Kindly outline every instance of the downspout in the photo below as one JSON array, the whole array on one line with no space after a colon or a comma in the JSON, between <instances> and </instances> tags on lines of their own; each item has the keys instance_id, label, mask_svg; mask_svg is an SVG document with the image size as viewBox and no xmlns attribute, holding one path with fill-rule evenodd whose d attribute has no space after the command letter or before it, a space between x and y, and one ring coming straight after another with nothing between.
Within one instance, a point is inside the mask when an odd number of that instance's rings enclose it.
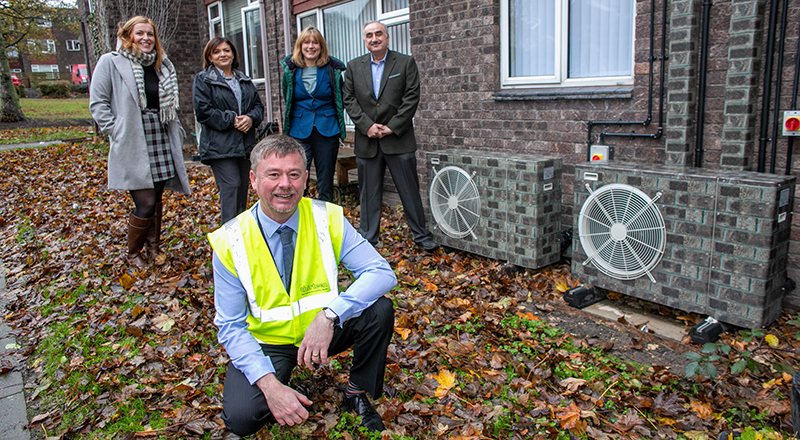
<instances>
[{"instance_id":1,"label":"downspout","mask_svg":"<svg viewBox=\"0 0 800 440\"><path fill-rule=\"evenodd\" d=\"M653 134L621 133L608 133L604 132L600 133L601 143L605 136L630 137L645 137L655 139L660 139L663 131L663 105L664 83L664 70L666 57L666 24L667 8L666 1L663 2L662 29L662 55L658 57L653 56L655 17L654 12L655 4L655 0L651 0L650 46L649 69L649 79L648 110L647 118L643 121L587 121L587 143L589 147L593 144L592 139L592 130L594 125L637 125L648 126L652 120L653 88L653 66L655 60L660 60L661 64L661 70L660 74L661 82L659 89L659 118L657 132ZM591 160L589 148L587 148L587 161Z\"/></svg>"},{"instance_id":2,"label":"downspout","mask_svg":"<svg viewBox=\"0 0 800 440\"><path fill-rule=\"evenodd\" d=\"M288 54L292 54L292 47L290 39L290 18L289 20L290 13L289 0L282 0L283 8L283 15L284 37L285 51L284 53Z\"/></svg>"},{"instance_id":3,"label":"downspout","mask_svg":"<svg viewBox=\"0 0 800 440\"><path fill-rule=\"evenodd\" d=\"M781 24L780 33L778 54L775 98L772 136L771 147L771 156L770 173L775 174L778 135L780 103L782 84L782 79L784 52L788 10L788 0L783 0L782 20Z\"/></svg>"},{"instance_id":4,"label":"downspout","mask_svg":"<svg viewBox=\"0 0 800 440\"><path fill-rule=\"evenodd\" d=\"M797 108L798 83L800 82L800 56L796 55L795 76L793 85L791 105L790 110L796 110ZM788 139L786 171L785 175L790 175L792 170L791 166L792 162L793 149L794 137L789 135ZM798 45L795 53L800 55L800 36L798 39Z\"/></svg>"},{"instance_id":5,"label":"downspout","mask_svg":"<svg viewBox=\"0 0 800 440\"><path fill-rule=\"evenodd\" d=\"M762 100L762 107L758 157L757 172L765 172L766 152L766 147L769 124L769 108L771 100L772 77L773 65L774 49L775 29L777 21L777 14L778 0L772 0L770 12L770 20L768 32L768 44L765 65L764 92Z\"/></svg>"},{"instance_id":6,"label":"downspout","mask_svg":"<svg viewBox=\"0 0 800 440\"><path fill-rule=\"evenodd\" d=\"M265 0L259 0L261 11L261 29L263 65L265 74L265 97L266 113L268 124L272 123L274 118L273 115L271 83L271 75L270 58L268 48L268 43L266 29L267 22L266 15L266 5Z\"/></svg>"},{"instance_id":7,"label":"downspout","mask_svg":"<svg viewBox=\"0 0 800 440\"><path fill-rule=\"evenodd\" d=\"M699 69L700 71L700 76L698 80L698 99L695 147L694 167L702 168L703 154L703 143L705 111L707 70L708 46L708 36L710 28L710 9L712 5L711 0L705 0L703 4L703 18L701 36L700 61Z\"/></svg>"}]
</instances>

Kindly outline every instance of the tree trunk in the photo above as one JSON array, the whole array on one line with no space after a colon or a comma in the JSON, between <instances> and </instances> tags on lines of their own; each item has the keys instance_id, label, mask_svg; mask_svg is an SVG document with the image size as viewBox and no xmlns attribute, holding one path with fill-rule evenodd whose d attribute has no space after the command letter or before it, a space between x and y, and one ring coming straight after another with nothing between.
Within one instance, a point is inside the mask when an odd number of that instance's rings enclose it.
<instances>
[{"instance_id":1,"label":"tree trunk","mask_svg":"<svg viewBox=\"0 0 800 440\"><path fill-rule=\"evenodd\" d=\"M19 104L19 99L16 88L12 83L6 47L1 34L0 37L0 122L18 122L27 120L23 113Z\"/></svg>"}]
</instances>

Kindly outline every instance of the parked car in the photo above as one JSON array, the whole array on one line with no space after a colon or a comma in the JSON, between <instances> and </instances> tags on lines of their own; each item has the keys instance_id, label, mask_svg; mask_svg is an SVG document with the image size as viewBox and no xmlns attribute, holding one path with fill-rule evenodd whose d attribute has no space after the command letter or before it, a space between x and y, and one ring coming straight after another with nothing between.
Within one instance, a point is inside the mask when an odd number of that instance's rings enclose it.
<instances>
[{"instance_id":1,"label":"parked car","mask_svg":"<svg viewBox=\"0 0 800 440\"><path fill-rule=\"evenodd\" d=\"M21 81L16 75L12 74L11 75L12 83L15 85L20 85L22 84Z\"/></svg>"}]
</instances>

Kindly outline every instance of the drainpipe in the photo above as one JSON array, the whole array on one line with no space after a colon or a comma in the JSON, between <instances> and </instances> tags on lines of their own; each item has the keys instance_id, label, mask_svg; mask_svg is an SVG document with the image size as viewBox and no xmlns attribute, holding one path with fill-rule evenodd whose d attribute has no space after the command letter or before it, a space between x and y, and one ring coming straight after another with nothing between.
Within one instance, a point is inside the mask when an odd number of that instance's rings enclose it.
<instances>
[{"instance_id":1,"label":"drainpipe","mask_svg":"<svg viewBox=\"0 0 800 440\"><path fill-rule=\"evenodd\" d=\"M781 118L779 118L782 83L782 75L785 44L786 28L787 24L788 0L783 0L783 8L779 42L777 69L777 75L776 84L773 125L771 148L771 156L770 173L775 173L778 135L778 129Z\"/></svg>"},{"instance_id":2,"label":"drainpipe","mask_svg":"<svg viewBox=\"0 0 800 440\"><path fill-rule=\"evenodd\" d=\"M285 51L284 53L288 54L292 54L292 47L290 39L290 21L289 17L291 13L289 5L289 0L283 0L283 15L284 37Z\"/></svg>"},{"instance_id":3,"label":"drainpipe","mask_svg":"<svg viewBox=\"0 0 800 440\"><path fill-rule=\"evenodd\" d=\"M760 132L757 169L758 172L764 172L766 159L766 144L769 139L767 138L769 126L769 108L771 101L772 78L774 50L775 29L777 21L778 0L772 0L770 12L770 20L768 32L768 44L765 65L764 90L762 101L762 106Z\"/></svg>"},{"instance_id":4,"label":"drainpipe","mask_svg":"<svg viewBox=\"0 0 800 440\"><path fill-rule=\"evenodd\" d=\"M796 55L795 74L793 85L791 105L789 110L797 110L798 83L800 82L800 56ZM789 135L788 139L786 171L785 174L790 176L792 168L791 166L792 162L793 149L794 137ZM800 55L800 36L798 39L798 45L795 53ZM798 418L799 422L800 418Z\"/></svg>"},{"instance_id":5,"label":"drainpipe","mask_svg":"<svg viewBox=\"0 0 800 440\"><path fill-rule=\"evenodd\" d=\"M267 119L269 125L273 122L273 115L271 83L271 76L270 57L268 49L268 43L266 31L267 20L266 17L266 5L265 0L261 0L259 1L261 12L261 24L262 52L265 81L265 100Z\"/></svg>"},{"instance_id":6,"label":"drainpipe","mask_svg":"<svg viewBox=\"0 0 800 440\"><path fill-rule=\"evenodd\" d=\"M711 0L705 0L703 6L703 18L701 36L700 67L699 65L700 77L698 81L698 100L695 147L695 160L694 167L702 168L703 150L703 135L706 97L705 92L707 76L708 40L708 36L710 28L710 9L712 5Z\"/></svg>"}]
</instances>

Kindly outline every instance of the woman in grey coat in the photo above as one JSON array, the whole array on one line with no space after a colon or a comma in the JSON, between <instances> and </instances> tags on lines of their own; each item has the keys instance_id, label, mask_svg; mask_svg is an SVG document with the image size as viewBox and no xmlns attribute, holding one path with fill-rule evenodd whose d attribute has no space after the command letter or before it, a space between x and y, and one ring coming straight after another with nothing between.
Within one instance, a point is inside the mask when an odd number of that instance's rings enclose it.
<instances>
[{"instance_id":1,"label":"woman in grey coat","mask_svg":"<svg viewBox=\"0 0 800 440\"><path fill-rule=\"evenodd\" d=\"M103 55L99 60L93 74L90 91L90 110L102 132L110 137L110 148L108 162L108 188L114 190L128 190L136 207L128 218L127 261L140 269L146 265L145 257L141 252L146 242L149 258L154 258L159 251L162 211L162 194L165 189L189 194L190 190L181 149L185 133L177 117L178 103L178 87L175 69L161 48L153 21L143 16L137 16L120 25L117 34L120 43L118 51Z\"/></svg>"}]
</instances>

